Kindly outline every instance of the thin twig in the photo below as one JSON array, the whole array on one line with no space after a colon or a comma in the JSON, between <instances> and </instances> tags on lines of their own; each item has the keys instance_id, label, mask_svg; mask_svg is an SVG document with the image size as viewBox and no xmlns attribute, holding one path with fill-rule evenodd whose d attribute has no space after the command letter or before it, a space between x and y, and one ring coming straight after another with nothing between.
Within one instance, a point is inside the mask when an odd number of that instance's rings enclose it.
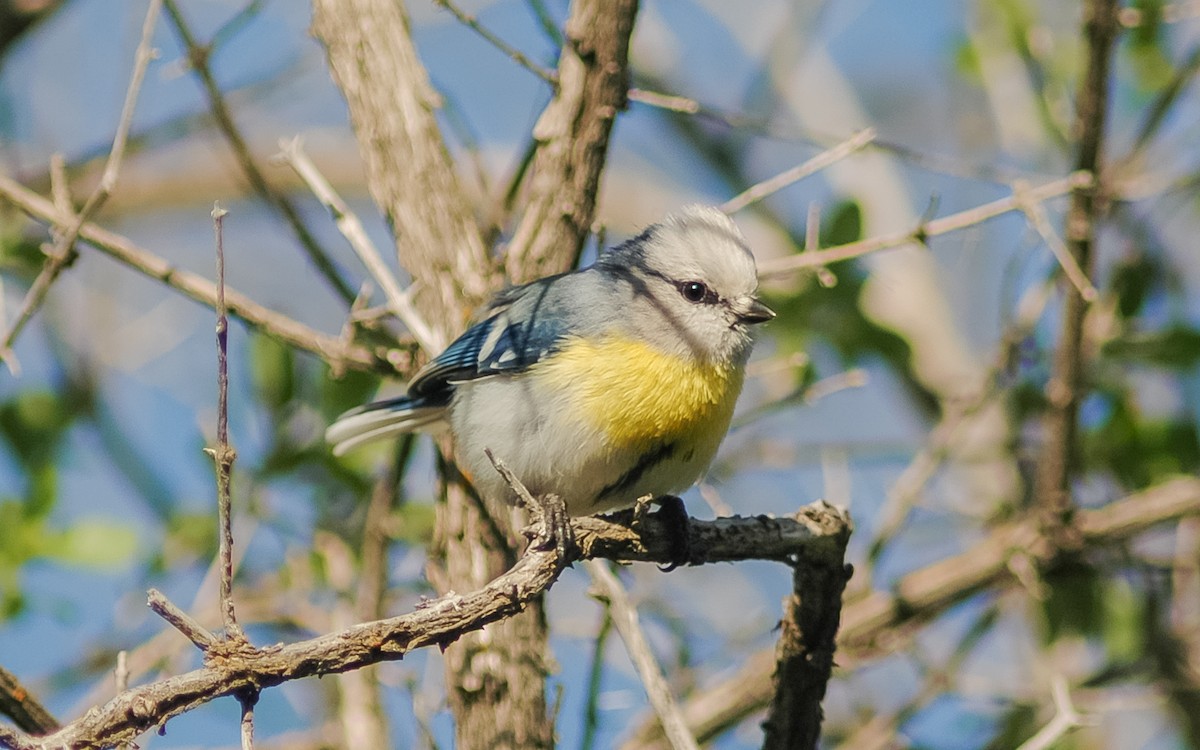
<instances>
[{"instance_id":1,"label":"thin twig","mask_svg":"<svg viewBox=\"0 0 1200 750\"><path fill-rule=\"evenodd\" d=\"M1051 376L1044 389L1048 406L1042 422L1043 442L1034 482L1034 496L1043 513L1044 530L1053 544L1047 554L1055 554L1060 548L1075 548L1080 542L1077 530L1071 528L1075 507L1071 495L1071 485L1077 452L1078 410L1085 391L1083 337L1088 303L1077 289L1070 287L1065 291L1059 339L1054 356ZM1109 71L1113 48L1119 29L1116 15L1119 4L1116 0L1090 0L1083 6L1087 62L1079 84L1073 133L1079 134L1075 159L1076 173L1099 174L1103 164L1109 91L1111 86ZM1099 179L1073 189L1066 217L1066 235L1070 256L1086 276L1092 265L1097 225L1107 201Z\"/></svg>"},{"instance_id":2,"label":"thin twig","mask_svg":"<svg viewBox=\"0 0 1200 750\"><path fill-rule=\"evenodd\" d=\"M760 276L766 277L784 274L801 269L820 266L863 256L886 249L922 242L929 238L975 225L1021 208L1020 202L1015 194L1001 199L937 219L920 222L914 229L895 232L824 249L807 252L765 262L759 266ZM1042 202L1093 184L1094 180L1090 172L1083 171L1030 189L1022 195L1025 201Z\"/></svg>"},{"instance_id":3,"label":"thin twig","mask_svg":"<svg viewBox=\"0 0 1200 750\"><path fill-rule=\"evenodd\" d=\"M388 308L408 329L427 353L436 354L444 348L445 342L425 321L413 305L410 290L402 290L398 281L365 231L361 222L304 151L300 136L289 139L280 139L281 157L301 178L321 203L329 209L337 226L372 276L383 290L388 300Z\"/></svg>"},{"instance_id":4,"label":"thin twig","mask_svg":"<svg viewBox=\"0 0 1200 750\"><path fill-rule=\"evenodd\" d=\"M1016 750L1047 750L1059 740L1072 731L1088 723L1088 719L1077 712L1071 700L1068 683L1064 677L1056 675L1052 683L1052 695L1056 712L1053 718L1035 734L1019 746Z\"/></svg>"},{"instance_id":5,"label":"thin twig","mask_svg":"<svg viewBox=\"0 0 1200 750\"><path fill-rule=\"evenodd\" d=\"M117 652L116 665L114 671L114 680L116 691L121 692L128 688L129 681L128 652L123 649Z\"/></svg>"},{"instance_id":6,"label":"thin twig","mask_svg":"<svg viewBox=\"0 0 1200 750\"><path fill-rule=\"evenodd\" d=\"M224 96L212 73L209 62L213 47L199 43L193 34L175 0L164 0L168 16L187 52L189 64L199 79L207 97L211 114L229 145L248 182L258 196L277 211L292 230L309 260L336 293L348 304L354 300L355 291L341 276L339 271L308 228L291 200L268 181L253 155L245 138L236 124Z\"/></svg>"},{"instance_id":7,"label":"thin twig","mask_svg":"<svg viewBox=\"0 0 1200 750\"><path fill-rule=\"evenodd\" d=\"M702 107L698 101L687 97L646 90L634 87L630 89L628 93L629 100L657 108L684 114L696 114L702 112Z\"/></svg>"},{"instance_id":8,"label":"thin twig","mask_svg":"<svg viewBox=\"0 0 1200 750\"><path fill-rule=\"evenodd\" d=\"M128 664L128 654L126 650L122 649L117 654L114 676L115 689L118 694L128 689L130 674ZM128 750L132 747L131 743L126 742L118 746L120 750Z\"/></svg>"},{"instance_id":9,"label":"thin twig","mask_svg":"<svg viewBox=\"0 0 1200 750\"><path fill-rule=\"evenodd\" d=\"M240 737L242 750L253 750L254 742L254 708L259 699L260 691L252 689L243 692L238 695L238 699L241 706Z\"/></svg>"},{"instance_id":10,"label":"thin twig","mask_svg":"<svg viewBox=\"0 0 1200 750\"><path fill-rule=\"evenodd\" d=\"M158 56L151 44L153 33L163 0L150 0L142 27L142 35L135 53L134 65L117 128L101 180L80 211L65 224L67 228L57 239L41 271L29 288L20 309L0 342L0 358L5 358L22 330L43 302L51 286L65 267L76 257L75 243L83 226L104 204L116 186L137 101L149 63Z\"/></svg>"},{"instance_id":11,"label":"thin twig","mask_svg":"<svg viewBox=\"0 0 1200 750\"><path fill-rule=\"evenodd\" d=\"M1042 238L1062 268L1065 275L1086 302L1094 302L1100 295L1056 231L1051 225L1043 204L1025 199L1025 194L1028 189L1028 184L1022 181L1014 184L1013 191L1020 207L1029 221Z\"/></svg>"},{"instance_id":12,"label":"thin twig","mask_svg":"<svg viewBox=\"0 0 1200 750\"><path fill-rule=\"evenodd\" d=\"M201 669L132 688L89 711L44 741L47 747L105 746L136 738L139 734L204 703L249 689L262 689L306 677L338 673L386 661L394 661L421 647L442 646L478 629L523 612L556 581L564 563L556 551L530 548L507 573L466 594L449 593L402 616L358 625L304 641L263 649L226 648L227 644L215 641ZM698 554L707 559L775 559L795 555L808 548L814 556L834 553L829 537L844 533L848 519L835 509L816 504L803 509L793 518L733 518L707 522L691 520L693 543L706 547ZM572 519L577 534L586 541L574 555L594 554L606 550L620 557L667 562L672 558L667 527L652 515L644 519L640 538L628 525L597 518Z\"/></svg>"},{"instance_id":13,"label":"thin twig","mask_svg":"<svg viewBox=\"0 0 1200 750\"><path fill-rule=\"evenodd\" d=\"M439 5L453 14L459 22L473 30L481 37L515 62L552 86L558 86L558 77L556 72L534 62L519 50L504 41L479 23L475 17L463 11L449 0L434 0L435 4Z\"/></svg>"},{"instance_id":14,"label":"thin twig","mask_svg":"<svg viewBox=\"0 0 1200 750\"><path fill-rule=\"evenodd\" d=\"M268 335L296 348L316 354L337 370L351 367L356 369L397 372L384 356L308 327L286 316L262 306L244 294L226 289L226 300L229 312ZM141 273L164 284L209 307L216 306L216 288L212 282L197 274L177 268L161 257L135 244L127 238L108 231L91 222L80 225L79 237L95 248ZM0 173L0 196L34 218L52 225L62 226L73 220L55 207L53 203L8 177Z\"/></svg>"},{"instance_id":15,"label":"thin twig","mask_svg":"<svg viewBox=\"0 0 1200 750\"><path fill-rule=\"evenodd\" d=\"M155 589L149 589L147 596L147 603L149 608L169 623L202 651L206 651L212 647L218 642L218 638L210 631L164 596L161 592Z\"/></svg>"},{"instance_id":16,"label":"thin twig","mask_svg":"<svg viewBox=\"0 0 1200 750\"><path fill-rule=\"evenodd\" d=\"M1021 585L1010 563L1015 555L1026 555L1040 543L1040 524L1029 514L1023 519L994 529L964 553L945 558L906 575L893 583L888 591L875 591L845 603L838 640L840 654L862 656L879 647L879 642L905 625L914 625L931 620L951 607L985 590L1001 591ZM1188 517L1200 517L1200 478L1179 477L1117 500L1105 507L1078 511L1076 522L1087 546L1101 547L1129 539L1160 524ZM696 693L681 706L689 726L702 743L768 705L774 694L770 677L776 657L770 648L749 656L735 675ZM655 716L640 726L632 739L621 747L647 749L664 747ZM580 547L586 552L591 548L586 534L580 534Z\"/></svg>"},{"instance_id":17,"label":"thin twig","mask_svg":"<svg viewBox=\"0 0 1200 750\"><path fill-rule=\"evenodd\" d=\"M727 201L719 207L725 213L732 214L786 187L828 167L865 147L875 139L876 133L873 128L865 128L839 144L821 153L801 164L753 186Z\"/></svg>"},{"instance_id":18,"label":"thin twig","mask_svg":"<svg viewBox=\"0 0 1200 750\"><path fill-rule=\"evenodd\" d=\"M584 564L597 590L597 597L606 603L615 626L637 671L645 689L651 706L658 717L667 738L674 750L698 750L698 745L685 723L665 678L652 652L638 620L638 616L623 586L609 568L606 561L588 560Z\"/></svg>"},{"instance_id":19,"label":"thin twig","mask_svg":"<svg viewBox=\"0 0 1200 750\"><path fill-rule=\"evenodd\" d=\"M218 378L217 447L206 450L213 458L216 467L219 534L219 596L226 639L245 641L245 635L237 622L232 596L233 556L231 477L236 452L230 444L228 432L228 321L225 302L225 264L223 240L223 220L227 212L215 203L212 212L216 250L217 296L217 323L216 327Z\"/></svg>"}]
</instances>

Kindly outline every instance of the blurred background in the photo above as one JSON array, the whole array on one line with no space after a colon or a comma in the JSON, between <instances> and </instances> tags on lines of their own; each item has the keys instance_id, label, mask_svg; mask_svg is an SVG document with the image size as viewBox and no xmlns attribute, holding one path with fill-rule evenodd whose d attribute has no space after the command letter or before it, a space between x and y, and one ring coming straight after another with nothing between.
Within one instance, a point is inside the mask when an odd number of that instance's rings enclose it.
<instances>
[{"instance_id":1,"label":"blurred background","mask_svg":"<svg viewBox=\"0 0 1200 750\"><path fill-rule=\"evenodd\" d=\"M1074 100L1084 57L1079 4L1029 0L752 0L645 0L630 51L634 87L684 98L673 111L635 99L617 121L599 203L605 245L619 242L683 203L718 203L871 127L875 137L865 148L735 214L758 256L770 302L781 313L760 338L735 425L705 483L684 496L693 516L792 512L819 497L848 507L856 522L848 602L981 544L995 527L1028 509L1053 351L1059 338L1063 283L1052 247L1063 238L1066 192L986 220L967 216L959 229L818 270L784 271L810 235L825 247L901 232L1060 180L1072 171ZM196 667L196 650L144 607L150 585L215 625L215 493L211 460L201 452L216 433L214 312L91 247L82 245L0 371L0 662L66 721L112 695L116 652L128 649L133 683ZM1016 575L959 594L840 656L825 705L828 747L1016 748L1052 719L1056 683L1089 720L1058 748L1200 748L1200 523L1193 517L1085 549L1073 565L1050 576ZM271 185L290 200L333 270L315 269L279 212L255 193L216 121L175 19L161 17L118 185L95 221L178 267L214 278L213 201L230 211L224 227L228 284L275 311L337 337L350 307L330 277L354 293L369 276L318 201L274 155L294 135L395 264L388 227L367 196L355 138L303 3L195 0L180 4L187 31L203 44L225 105ZM1126 7L1110 74L1109 128L1103 156L1113 199L1100 229L1083 345L1086 361L1074 494L1079 506L1097 509L1200 465L1200 191L1200 3L1141 0ZM321 360L236 322L229 337L239 612L256 644L298 639L351 624L370 486L390 466L404 466L398 502L388 516L387 614L406 612L431 591L422 574L435 484L432 445L383 446L334 460L321 437L339 411L401 387L373 372L332 373ZM0 2L0 172L47 196L52 154L63 155L72 194L80 203L96 185L120 115L145 11L144 2L26 2ZM510 193L550 87L445 10L419 0L409 3L416 43L443 101L442 127L481 219L509 232ZM622 572L678 697L700 696L772 646L791 571L777 564L747 563L662 572L642 564ZM568 570L548 596L561 747L619 747L647 718L644 692L581 572ZM452 737L436 650L376 668L395 747L450 747ZM338 680L298 681L264 693L257 712L261 747L345 747ZM460 7L539 66L554 66L567 6L563 0L463 1ZM42 263L47 229L0 198L0 297L6 330ZM222 699L174 720L141 747L234 747L239 711ZM715 748L759 747L762 729L752 717L716 735Z\"/></svg>"}]
</instances>

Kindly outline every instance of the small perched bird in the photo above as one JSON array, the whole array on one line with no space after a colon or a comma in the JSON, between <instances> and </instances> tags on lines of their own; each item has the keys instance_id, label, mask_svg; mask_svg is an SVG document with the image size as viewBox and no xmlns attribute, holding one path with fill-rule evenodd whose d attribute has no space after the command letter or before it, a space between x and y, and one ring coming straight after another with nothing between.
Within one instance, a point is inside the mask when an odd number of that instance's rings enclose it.
<instances>
[{"instance_id":1,"label":"small perched bird","mask_svg":"<svg viewBox=\"0 0 1200 750\"><path fill-rule=\"evenodd\" d=\"M533 494L557 493L571 516L588 515L633 505L640 496L667 496L692 486L709 466L730 424L752 342L749 327L775 317L757 298L756 263L736 225L719 209L693 206L671 215L625 243L603 252L589 268L545 278L501 292L488 307L485 316L415 375L404 397L373 403L345 414L329 427L326 437L339 455L363 443L449 423L459 467L482 495L500 500L513 494L484 452L488 449L508 466Z\"/></svg>"}]
</instances>

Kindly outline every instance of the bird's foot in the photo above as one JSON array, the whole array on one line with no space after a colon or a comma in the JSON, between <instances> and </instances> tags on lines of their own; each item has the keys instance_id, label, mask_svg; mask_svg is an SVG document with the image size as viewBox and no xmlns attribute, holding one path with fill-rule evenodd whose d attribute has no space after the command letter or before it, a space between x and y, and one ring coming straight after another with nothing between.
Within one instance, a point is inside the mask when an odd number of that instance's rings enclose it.
<instances>
[{"instance_id":1,"label":"bird's foot","mask_svg":"<svg viewBox=\"0 0 1200 750\"><path fill-rule=\"evenodd\" d=\"M568 554L575 546L574 532L566 506L561 497L555 494L546 494L535 498L533 503L529 505L528 509L534 517L534 527L525 533L531 538L531 548L539 550L555 550L560 560L566 563Z\"/></svg>"},{"instance_id":2,"label":"bird's foot","mask_svg":"<svg viewBox=\"0 0 1200 750\"><path fill-rule=\"evenodd\" d=\"M669 572L690 562L692 553L690 537L690 520L683 502L678 496L665 495L654 499L644 498L640 499L634 509L634 527L648 515L651 501L660 507L653 514L661 523L667 541L668 555L668 564L659 566L663 572Z\"/></svg>"}]
</instances>

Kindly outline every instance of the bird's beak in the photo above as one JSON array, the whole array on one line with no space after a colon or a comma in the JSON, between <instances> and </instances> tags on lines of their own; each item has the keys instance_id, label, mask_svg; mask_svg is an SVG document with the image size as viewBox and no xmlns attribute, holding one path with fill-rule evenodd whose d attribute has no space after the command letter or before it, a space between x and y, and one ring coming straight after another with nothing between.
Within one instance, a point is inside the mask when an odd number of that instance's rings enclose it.
<instances>
[{"instance_id":1,"label":"bird's beak","mask_svg":"<svg viewBox=\"0 0 1200 750\"><path fill-rule=\"evenodd\" d=\"M756 324L768 321L776 317L776 313L757 299L751 297L747 297L738 300L733 309L741 322L748 324Z\"/></svg>"}]
</instances>

